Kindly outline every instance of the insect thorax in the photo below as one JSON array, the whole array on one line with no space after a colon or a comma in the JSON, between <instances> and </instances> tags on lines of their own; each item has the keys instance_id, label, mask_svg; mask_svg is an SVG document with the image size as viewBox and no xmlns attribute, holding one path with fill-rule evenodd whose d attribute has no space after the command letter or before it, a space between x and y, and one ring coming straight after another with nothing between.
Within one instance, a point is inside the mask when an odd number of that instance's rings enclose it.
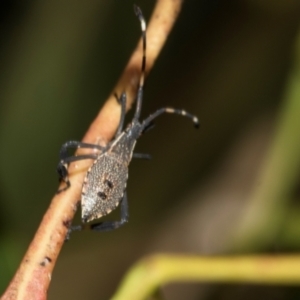
<instances>
[{"instance_id":1,"label":"insect thorax","mask_svg":"<svg viewBox=\"0 0 300 300\"><path fill-rule=\"evenodd\" d=\"M137 124L137 127L132 128L128 128L127 130L120 134L120 135L112 144L109 150L108 151L109 154L113 156L117 159L125 164L129 165L136 142L137 139L139 135L139 124Z\"/></svg>"}]
</instances>

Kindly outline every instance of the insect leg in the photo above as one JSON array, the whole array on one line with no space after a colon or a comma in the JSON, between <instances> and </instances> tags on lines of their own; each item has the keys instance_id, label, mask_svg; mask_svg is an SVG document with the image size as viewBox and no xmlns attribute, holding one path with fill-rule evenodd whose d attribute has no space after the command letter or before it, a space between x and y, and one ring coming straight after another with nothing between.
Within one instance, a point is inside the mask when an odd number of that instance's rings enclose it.
<instances>
[{"instance_id":1,"label":"insect leg","mask_svg":"<svg viewBox=\"0 0 300 300\"><path fill-rule=\"evenodd\" d=\"M167 108L162 108L158 110L143 121L141 128L141 132L143 132L151 122L159 116L165 113L168 113L181 115L189 118L192 119L193 122L195 127L198 128L199 126L199 122L197 117L185 111L186 110L177 109L166 107Z\"/></svg>"},{"instance_id":2,"label":"insect leg","mask_svg":"<svg viewBox=\"0 0 300 300\"><path fill-rule=\"evenodd\" d=\"M115 136L118 136L122 131L124 123L126 111L126 94L124 93L123 92L120 98L120 99L116 96L119 103L120 103L121 107L121 113L120 122Z\"/></svg>"},{"instance_id":3,"label":"insect leg","mask_svg":"<svg viewBox=\"0 0 300 300\"><path fill-rule=\"evenodd\" d=\"M146 133L150 130L154 128L155 126L154 122L151 122L147 124L145 128L142 129L144 130L140 133L142 134Z\"/></svg>"},{"instance_id":4,"label":"insect leg","mask_svg":"<svg viewBox=\"0 0 300 300\"><path fill-rule=\"evenodd\" d=\"M63 181L66 183L66 187L63 188L57 191L57 193L64 191L69 188L71 184L70 183L68 176L68 169L67 171L68 165L72 162L77 161L85 159L96 159L98 155L96 154L85 154L87 155L70 156L60 161L57 167L57 171L59 176L59 180L60 182Z\"/></svg>"},{"instance_id":5,"label":"insect leg","mask_svg":"<svg viewBox=\"0 0 300 300\"><path fill-rule=\"evenodd\" d=\"M126 192L125 192L120 204L121 214L121 220L119 221L107 221L89 225L84 224L72 226L69 229L65 240L69 240L71 232L76 231L80 231L84 229L88 229L88 228L95 231L110 231L118 228L128 222L129 213L128 212L128 205Z\"/></svg>"},{"instance_id":6,"label":"insect leg","mask_svg":"<svg viewBox=\"0 0 300 300\"><path fill-rule=\"evenodd\" d=\"M86 159L96 159L97 155L95 154L91 154L75 156L70 156L68 152L69 147L70 148L76 148L74 149L83 148L87 148L101 150L103 151L106 148L99 145L80 142L78 141L69 141L62 145L59 155L60 157L60 161L57 167L57 171L59 175L59 181L63 181L66 183L66 187L59 190L57 193L59 193L69 188L70 186L70 182L68 178L68 172L67 170L68 166L71 162Z\"/></svg>"},{"instance_id":7,"label":"insect leg","mask_svg":"<svg viewBox=\"0 0 300 300\"><path fill-rule=\"evenodd\" d=\"M111 221L98 223L90 225L90 229L96 231L110 231L118 228L128 222L129 215L128 210L128 205L126 192L125 192L120 204L121 214L121 220L119 221Z\"/></svg>"},{"instance_id":8,"label":"insect leg","mask_svg":"<svg viewBox=\"0 0 300 300\"><path fill-rule=\"evenodd\" d=\"M143 159L150 160L152 158L151 155L142 153L133 153L133 158Z\"/></svg>"},{"instance_id":9,"label":"insect leg","mask_svg":"<svg viewBox=\"0 0 300 300\"><path fill-rule=\"evenodd\" d=\"M60 156L60 159L63 160L69 156L68 151L69 148L76 148L74 149L83 148L88 148L100 150L104 150L106 148L104 147L96 144L82 143L84 142L74 141L69 141L62 145L59 156Z\"/></svg>"}]
</instances>

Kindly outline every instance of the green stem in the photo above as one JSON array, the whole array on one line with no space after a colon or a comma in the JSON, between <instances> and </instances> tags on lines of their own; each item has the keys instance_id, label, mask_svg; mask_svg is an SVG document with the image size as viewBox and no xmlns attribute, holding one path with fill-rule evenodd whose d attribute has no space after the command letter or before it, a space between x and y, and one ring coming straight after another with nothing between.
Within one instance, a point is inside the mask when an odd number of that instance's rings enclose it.
<instances>
[{"instance_id":1,"label":"green stem","mask_svg":"<svg viewBox=\"0 0 300 300\"><path fill-rule=\"evenodd\" d=\"M172 282L180 281L183 282L208 282L241 283L272 284L281 285L300 284L300 255L290 256L251 256L219 257L209 257L191 256L169 255L160 254L146 258L139 262L128 272L115 295L110 300L142 300L154 293L159 286Z\"/></svg>"}]
</instances>

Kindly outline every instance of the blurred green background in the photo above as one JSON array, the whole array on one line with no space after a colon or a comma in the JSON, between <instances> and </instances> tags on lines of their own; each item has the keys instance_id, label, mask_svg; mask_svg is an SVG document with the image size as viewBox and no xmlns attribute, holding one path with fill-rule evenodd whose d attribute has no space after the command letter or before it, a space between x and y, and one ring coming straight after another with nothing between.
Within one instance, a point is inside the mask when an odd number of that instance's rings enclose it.
<instances>
[{"instance_id":1,"label":"blurred green background","mask_svg":"<svg viewBox=\"0 0 300 300\"><path fill-rule=\"evenodd\" d=\"M70 241L64 246L55 268L49 292L49 299L107 299L113 294L126 270L135 262L146 254L161 252L210 254L295 252L300 250L299 162L300 158L300 81L299 69L300 45L299 31L300 5L299 0L231 0L227 1L187 0L177 22L155 66L147 80L143 108L143 117L164 106L183 108L197 115L201 123L200 131L195 131L188 120L174 116L165 116L156 121L156 127L139 140L137 151L149 153L153 156L152 162L136 160L131 163L128 187L130 222L120 230L108 233L81 232L72 234ZM4 290L22 258L57 187L56 168L60 146L67 140L80 140L115 84L140 36L140 27L133 12L133 0L41 1L26 1L6 1L1 10L0 103L0 293ZM172 284L163 290L167 299L296 299L300 296L300 289L243 285ZM155 1L135 1L149 20ZM117 210L107 219L115 219L120 216ZM81 221L78 215L74 223Z\"/></svg>"}]
</instances>

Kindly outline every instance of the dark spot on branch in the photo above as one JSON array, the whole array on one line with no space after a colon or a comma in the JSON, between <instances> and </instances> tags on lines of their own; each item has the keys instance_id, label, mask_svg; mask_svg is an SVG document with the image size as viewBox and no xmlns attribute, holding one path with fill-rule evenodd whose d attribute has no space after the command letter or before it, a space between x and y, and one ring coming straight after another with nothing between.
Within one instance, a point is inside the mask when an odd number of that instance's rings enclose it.
<instances>
[{"instance_id":1,"label":"dark spot on branch","mask_svg":"<svg viewBox=\"0 0 300 300\"><path fill-rule=\"evenodd\" d=\"M40 262L41 267L42 265L43 267L52 262L52 259L50 257L46 256L45 257L41 263Z\"/></svg>"},{"instance_id":2,"label":"dark spot on branch","mask_svg":"<svg viewBox=\"0 0 300 300\"><path fill-rule=\"evenodd\" d=\"M71 221L68 219L69 220L65 220L62 222L63 226L67 228L68 230L71 224Z\"/></svg>"}]
</instances>

